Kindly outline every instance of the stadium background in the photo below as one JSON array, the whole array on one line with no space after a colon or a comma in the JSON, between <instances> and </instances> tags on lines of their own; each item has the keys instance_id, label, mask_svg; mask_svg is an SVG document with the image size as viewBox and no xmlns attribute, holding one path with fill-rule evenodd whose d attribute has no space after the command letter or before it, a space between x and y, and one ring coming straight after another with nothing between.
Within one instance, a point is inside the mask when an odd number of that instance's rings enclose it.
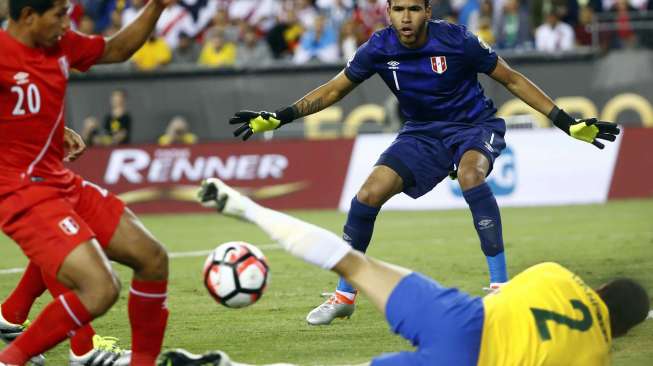
<instances>
[{"instance_id":1,"label":"stadium background","mask_svg":"<svg viewBox=\"0 0 653 366\"><path fill-rule=\"evenodd\" d=\"M388 332L380 316L364 300L350 322L339 322L330 328L309 328L303 321L304 314L320 301L319 292L332 290L334 277L292 260L269 245L269 241L246 226L215 217L192 203L193 189L203 177L219 176L270 207L290 210L301 217L340 233L348 203L383 147L387 146L402 123L394 98L377 76L368 80L337 105L247 143L234 140L227 120L237 109L274 109L289 104L342 69L351 52L374 30L385 25L385 1L184 0L165 14L151 43L128 65L97 67L90 74L72 74L67 105L67 124L88 136L89 151L70 168L125 198L174 255L172 260L171 325L165 345L193 350L225 349L237 359L252 362L292 361L302 364L336 364L361 362L380 352L411 348ZM633 276L653 291L653 172L653 50L653 0L433 0L434 17L466 24L520 71L541 86L563 108L578 117L596 116L621 123L626 133L603 151L568 138L484 75L479 78L508 124L507 147L490 179L502 208L509 265L513 274L534 263L553 259L575 270L593 286L612 276ZM401 196L390 201L379 219L370 254L427 273L445 284L458 286L479 296L486 277L471 219L455 182L447 181L417 202ZM247 240L264 247L272 266L272 285L262 301L250 309L231 312L213 305L198 281L201 264L207 250L227 240ZM110 35L126 23L143 1L108 0L74 0L73 26L83 32ZM615 365L649 365L653 363L653 320L615 344ZM131 118L128 144L116 144L103 120L112 115L111 99L114 90L126 91L126 109ZM0 289L5 295L17 281L24 259L15 246L2 236L3 257L0 261ZM129 339L123 299L107 316L95 323L99 333ZM185 133L197 136L197 143L162 145L171 121L178 116L186 121ZM547 20L556 26L563 38L547 43ZM48 355L52 364L64 364L65 346ZM318 23L323 42L307 42ZM0 23L6 16L6 0L0 0ZM121 269L123 282L131 276Z\"/></svg>"}]
</instances>

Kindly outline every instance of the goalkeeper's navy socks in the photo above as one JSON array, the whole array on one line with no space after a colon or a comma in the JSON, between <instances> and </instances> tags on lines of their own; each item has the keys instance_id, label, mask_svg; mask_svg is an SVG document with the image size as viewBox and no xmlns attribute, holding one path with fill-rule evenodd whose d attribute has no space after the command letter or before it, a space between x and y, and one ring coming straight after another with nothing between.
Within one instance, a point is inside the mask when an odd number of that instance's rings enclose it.
<instances>
[{"instance_id":1,"label":"goalkeeper's navy socks","mask_svg":"<svg viewBox=\"0 0 653 366\"><path fill-rule=\"evenodd\" d=\"M369 245L373 232L375 220L379 212L380 208L372 207L360 202L355 196L351 202L351 206L348 214L347 221L344 227L343 239L355 249L361 252L365 253ZM337 287L337 291L353 294L356 292L355 288L341 277Z\"/></svg>"},{"instance_id":2,"label":"goalkeeper's navy socks","mask_svg":"<svg viewBox=\"0 0 653 366\"><path fill-rule=\"evenodd\" d=\"M482 249L487 258L491 283L502 283L508 280L505 260L501 220L499 209L495 198L488 184L484 183L462 193L471 210L475 227L481 242Z\"/></svg>"}]
</instances>

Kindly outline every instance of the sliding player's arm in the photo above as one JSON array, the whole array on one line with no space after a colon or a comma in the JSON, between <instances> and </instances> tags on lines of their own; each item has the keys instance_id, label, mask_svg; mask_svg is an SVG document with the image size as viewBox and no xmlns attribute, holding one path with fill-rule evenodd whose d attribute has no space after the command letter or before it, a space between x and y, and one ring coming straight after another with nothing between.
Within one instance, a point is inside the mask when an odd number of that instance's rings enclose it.
<instances>
[{"instance_id":1,"label":"sliding player's arm","mask_svg":"<svg viewBox=\"0 0 653 366\"><path fill-rule=\"evenodd\" d=\"M273 130L278 128L297 119L323 110L339 101L356 87L358 84L353 82L346 76L344 70L335 77L326 83L315 89L290 106L280 109L275 112L242 110L238 112L230 119L229 123L240 125L234 132L235 137L241 135L245 141L255 133Z\"/></svg>"},{"instance_id":2,"label":"sliding player's arm","mask_svg":"<svg viewBox=\"0 0 653 366\"><path fill-rule=\"evenodd\" d=\"M604 148L603 144L596 139L601 139L609 141L615 141L616 136L621 132L615 123L599 121L595 118L577 120L572 117L563 110L558 108L550 97L546 94L531 81L522 74L511 68L503 59L499 58L496 68L490 75L493 79L504 85L511 93L539 112L549 117L555 126L559 128L569 135L575 138L592 144L600 149Z\"/></svg>"},{"instance_id":3,"label":"sliding player's arm","mask_svg":"<svg viewBox=\"0 0 653 366\"><path fill-rule=\"evenodd\" d=\"M148 3L137 18L129 25L107 40L103 55L97 63L99 64L118 63L128 60L146 41L151 35L160 16L167 6L173 3L176 0L153 0Z\"/></svg>"}]
</instances>

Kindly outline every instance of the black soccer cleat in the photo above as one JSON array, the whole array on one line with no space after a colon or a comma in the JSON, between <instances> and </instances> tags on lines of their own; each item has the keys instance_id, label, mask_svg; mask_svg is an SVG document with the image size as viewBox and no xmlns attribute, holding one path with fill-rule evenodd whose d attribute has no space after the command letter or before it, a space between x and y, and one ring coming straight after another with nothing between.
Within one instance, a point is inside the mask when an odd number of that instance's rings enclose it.
<instances>
[{"instance_id":1,"label":"black soccer cleat","mask_svg":"<svg viewBox=\"0 0 653 366\"><path fill-rule=\"evenodd\" d=\"M200 355L194 354L182 349L174 349L165 352L159 356L158 366L230 366L231 364L227 355L219 351L212 351Z\"/></svg>"}]
</instances>

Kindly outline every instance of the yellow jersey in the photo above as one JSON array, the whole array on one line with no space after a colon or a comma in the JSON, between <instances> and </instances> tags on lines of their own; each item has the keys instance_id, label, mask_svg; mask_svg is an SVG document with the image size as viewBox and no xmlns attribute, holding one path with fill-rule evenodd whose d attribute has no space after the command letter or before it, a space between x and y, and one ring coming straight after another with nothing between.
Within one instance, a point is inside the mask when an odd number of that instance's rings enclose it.
<instances>
[{"instance_id":1,"label":"yellow jersey","mask_svg":"<svg viewBox=\"0 0 653 366\"><path fill-rule=\"evenodd\" d=\"M478 366L597 366L610 365L610 355L611 333L608 309L597 293L585 284L580 277L556 263L543 263L529 268L518 275L500 289L499 293L487 296L483 299L485 315Z\"/></svg>"}]
</instances>

